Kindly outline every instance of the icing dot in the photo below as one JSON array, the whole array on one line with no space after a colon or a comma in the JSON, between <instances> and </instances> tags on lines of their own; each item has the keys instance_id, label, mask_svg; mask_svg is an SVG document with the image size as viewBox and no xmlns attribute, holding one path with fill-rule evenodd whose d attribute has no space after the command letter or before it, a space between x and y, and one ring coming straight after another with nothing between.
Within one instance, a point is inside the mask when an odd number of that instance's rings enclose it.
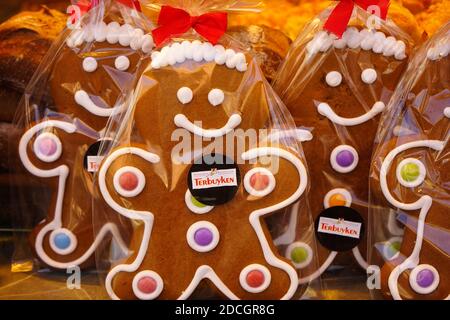
<instances>
[{"instance_id":1,"label":"icing dot","mask_svg":"<svg viewBox=\"0 0 450 320\"><path fill-rule=\"evenodd\" d=\"M336 193L331 196L330 197L328 201L329 207L340 206L345 206L347 202L345 196L342 194L340 193Z\"/></svg>"},{"instance_id":2,"label":"icing dot","mask_svg":"<svg viewBox=\"0 0 450 320\"><path fill-rule=\"evenodd\" d=\"M56 247L61 250L64 250L70 247L71 243L71 239L70 238L67 234L63 233L59 233L54 236L53 240Z\"/></svg>"},{"instance_id":3,"label":"icing dot","mask_svg":"<svg viewBox=\"0 0 450 320\"><path fill-rule=\"evenodd\" d=\"M332 150L330 157L330 164L334 170L340 173L348 173L354 170L357 166L359 161L359 157L357 151L353 147L346 145L341 145Z\"/></svg>"},{"instance_id":4,"label":"icing dot","mask_svg":"<svg viewBox=\"0 0 450 320\"><path fill-rule=\"evenodd\" d=\"M342 76L340 73L336 71L331 71L333 72L329 72L326 76L326 81L328 85L332 87L336 87L340 85L342 81Z\"/></svg>"},{"instance_id":5,"label":"icing dot","mask_svg":"<svg viewBox=\"0 0 450 320\"><path fill-rule=\"evenodd\" d=\"M178 90L177 95L178 100L183 104L187 104L191 102L193 98L193 93L191 89L187 87L183 87Z\"/></svg>"},{"instance_id":6,"label":"icing dot","mask_svg":"<svg viewBox=\"0 0 450 320\"><path fill-rule=\"evenodd\" d=\"M205 228L201 228L197 230L194 235L194 239L197 244L201 246L207 246L211 244L213 240L213 234L209 229Z\"/></svg>"},{"instance_id":7,"label":"icing dot","mask_svg":"<svg viewBox=\"0 0 450 320\"><path fill-rule=\"evenodd\" d=\"M397 167L396 173L397 179L400 183L402 185L408 188L413 188L418 186L424 182L426 175L426 169L424 165L420 160L413 158L408 158L401 161Z\"/></svg>"},{"instance_id":8,"label":"icing dot","mask_svg":"<svg viewBox=\"0 0 450 320\"><path fill-rule=\"evenodd\" d=\"M352 197L351 193L347 190L343 188L337 188L330 190L325 196L323 202L323 204L326 209L331 207L338 206L345 206L350 207L352 202Z\"/></svg>"},{"instance_id":9,"label":"icing dot","mask_svg":"<svg viewBox=\"0 0 450 320\"><path fill-rule=\"evenodd\" d=\"M372 84L376 81L377 77L377 71L371 68L367 68L369 69L366 69L362 72L361 77L362 81L367 84Z\"/></svg>"},{"instance_id":10,"label":"icing dot","mask_svg":"<svg viewBox=\"0 0 450 320\"><path fill-rule=\"evenodd\" d=\"M264 284L265 278L264 273L259 270L253 270L247 273L246 280L247 284L252 288L256 288L260 287Z\"/></svg>"},{"instance_id":11,"label":"icing dot","mask_svg":"<svg viewBox=\"0 0 450 320\"><path fill-rule=\"evenodd\" d=\"M425 288L426 288L432 285L435 279L435 276L432 270L428 269L423 269L417 273L416 280L417 283L420 287Z\"/></svg>"},{"instance_id":12,"label":"icing dot","mask_svg":"<svg viewBox=\"0 0 450 320\"><path fill-rule=\"evenodd\" d=\"M136 189L138 187L139 181L138 177L132 172L125 172L119 176L119 183L122 188L127 191L131 191Z\"/></svg>"},{"instance_id":13,"label":"icing dot","mask_svg":"<svg viewBox=\"0 0 450 320\"><path fill-rule=\"evenodd\" d=\"M216 106L217 106L223 103L225 97L223 91L219 89L213 89L209 92L208 97L208 99L211 105Z\"/></svg>"},{"instance_id":14,"label":"icing dot","mask_svg":"<svg viewBox=\"0 0 450 320\"><path fill-rule=\"evenodd\" d=\"M401 169L401 175L404 180L408 182L412 182L416 180L417 180L420 175L420 169L418 165L414 163L408 163L404 165L403 165Z\"/></svg>"},{"instance_id":15,"label":"icing dot","mask_svg":"<svg viewBox=\"0 0 450 320\"><path fill-rule=\"evenodd\" d=\"M353 153L347 150L342 150L344 151L339 152L336 157L336 161L339 165L343 167L347 167L353 164L354 160L354 156Z\"/></svg>"},{"instance_id":16,"label":"icing dot","mask_svg":"<svg viewBox=\"0 0 450 320\"><path fill-rule=\"evenodd\" d=\"M295 247L291 252L291 259L294 263L298 264L303 263L307 260L309 255L307 249L303 247Z\"/></svg>"},{"instance_id":17,"label":"icing dot","mask_svg":"<svg viewBox=\"0 0 450 320\"><path fill-rule=\"evenodd\" d=\"M250 178L250 184L253 188L254 189L258 191L261 191L267 188L270 182L268 176L260 172L255 172Z\"/></svg>"},{"instance_id":18,"label":"icing dot","mask_svg":"<svg viewBox=\"0 0 450 320\"><path fill-rule=\"evenodd\" d=\"M130 61L129 61L128 57L124 56L120 56L115 59L115 65L116 69L121 70L119 71L124 71L128 69L130 65Z\"/></svg>"},{"instance_id":19,"label":"icing dot","mask_svg":"<svg viewBox=\"0 0 450 320\"><path fill-rule=\"evenodd\" d=\"M88 57L83 60L83 67L84 71L89 72L93 72L97 69L98 65L98 64L95 58L91 57Z\"/></svg>"},{"instance_id":20,"label":"icing dot","mask_svg":"<svg viewBox=\"0 0 450 320\"><path fill-rule=\"evenodd\" d=\"M446 107L444 110L444 115L449 118L450 118L450 107Z\"/></svg>"},{"instance_id":21,"label":"icing dot","mask_svg":"<svg viewBox=\"0 0 450 320\"><path fill-rule=\"evenodd\" d=\"M150 294L155 292L157 288L158 285L156 280L153 278L149 276L145 276L145 277L140 278L137 283L137 286L138 290L145 294Z\"/></svg>"},{"instance_id":22,"label":"icing dot","mask_svg":"<svg viewBox=\"0 0 450 320\"><path fill-rule=\"evenodd\" d=\"M57 150L57 145L55 141L51 138L50 137L46 137L42 139L40 139L38 147L39 151L40 154L46 156L51 156L55 154Z\"/></svg>"}]
</instances>

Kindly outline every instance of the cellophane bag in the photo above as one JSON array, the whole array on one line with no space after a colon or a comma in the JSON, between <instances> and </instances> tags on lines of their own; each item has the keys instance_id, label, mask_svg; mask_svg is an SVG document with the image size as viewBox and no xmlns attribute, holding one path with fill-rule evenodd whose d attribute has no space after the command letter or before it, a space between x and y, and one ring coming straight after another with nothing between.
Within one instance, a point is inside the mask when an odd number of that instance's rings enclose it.
<instances>
[{"instance_id":1,"label":"cellophane bag","mask_svg":"<svg viewBox=\"0 0 450 320\"><path fill-rule=\"evenodd\" d=\"M18 233L13 261L16 270L24 271L54 269L63 271L70 270L95 268L95 250L111 241L125 249L129 238L129 231L125 228L119 216L99 228L100 232L94 235L92 213L93 179L99 161L98 152L109 117L119 108L149 59L153 44L152 36L147 34L151 28L150 21L134 7L130 7L125 1L93 1L91 9L77 20L70 17L68 26L50 49L28 86L15 118L15 123L23 132L19 142L12 142L11 149L19 153L20 161L13 164L22 175L21 180L14 183L13 202L20 204L20 214L13 217L16 228L25 232ZM56 282L48 291L66 285ZM47 291L44 288L33 288L29 290ZM109 210L106 206L100 210Z\"/></svg>"},{"instance_id":2,"label":"cellophane bag","mask_svg":"<svg viewBox=\"0 0 450 320\"><path fill-rule=\"evenodd\" d=\"M309 136L303 146L311 178L311 191L308 195L312 216L315 222L315 235L317 239L319 267L304 270L304 281L320 277L326 271L323 282L329 290L329 298L359 298L370 296L365 286L367 259L368 188L370 163L373 145L381 113L386 107L408 63L412 45L411 39L389 20L377 18L356 5L349 13L350 20L344 26L341 38L325 28L331 21L345 23L335 17L342 15L342 2L327 9L309 23L293 44L273 83L274 88L293 116L297 128L307 130ZM337 296L335 289L340 292Z\"/></svg>"},{"instance_id":3,"label":"cellophane bag","mask_svg":"<svg viewBox=\"0 0 450 320\"><path fill-rule=\"evenodd\" d=\"M241 9L241 2L205 1L141 1L143 12L155 10L160 26L152 31L157 48L152 54L152 62L146 69L128 100L129 104L111 123L107 135L114 143L105 147L109 152L103 161L97 176L99 191L103 200L111 209L103 219L107 221L118 215L131 223L133 229L128 256L111 256L111 250L99 255L98 269L105 271L105 288L112 299L199 299L215 298L238 299L285 299L300 298L308 284L299 284L295 263L314 262L315 256L305 249L286 251L287 246L299 230L295 223L308 213L305 196L308 191L309 180L298 133L289 114L266 80L255 60L236 40L224 34L213 44L189 27L193 26L204 33L210 25L220 26L221 34L226 31L226 12ZM285 210L295 204L299 208L294 219ZM158 30L169 35L158 44ZM181 33L178 25L188 25Z\"/></svg>"},{"instance_id":4,"label":"cellophane bag","mask_svg":"<svg viewBox=\"0 0 450 320\"><path fill-rule=\"evenodd\" d=\"M450 221L448 215L450 211L450 152L448 143L450 134L450 55L450 24L447 24L417 51L395 93L386 113L383 117L378 131L376 148L373 156L370 180L371 191L372 245L371 263L381 269L381 276L377 283L382 285L374 288L374 297L383 297L397 300L404 299L410 300L449 299L450 251Z\"/></svg>"}]
</instances>

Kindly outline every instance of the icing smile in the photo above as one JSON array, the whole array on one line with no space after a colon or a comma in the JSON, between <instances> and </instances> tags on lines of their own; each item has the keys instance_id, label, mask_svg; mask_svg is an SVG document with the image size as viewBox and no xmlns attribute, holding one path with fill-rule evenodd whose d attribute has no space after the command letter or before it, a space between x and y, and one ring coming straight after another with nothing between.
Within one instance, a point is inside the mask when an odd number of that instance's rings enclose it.
<instances>
[{"instance_id":1,"label":"icing smile","mask_svg":"<svg viewBox=\"0 0 450 320\"><path fill-rule=\"evenodd\" d=\"M345 118L340 116L336 114L330 106L326 103L320 103L317 108L319 113L327 118L334 123L345 126L353 126L362 124L370 120L376 116L380 113L385 109L385 104L380 101L375 103L370 111L358 117L350 118Z\"/></svg>"},{"instance_id":2,"label":"icing smile","mask_svg":"<svg viewBox=\"0 0 450 320\"><path fill-rule=\"evenodd\" d=\"M239 114L235 114L231 115L226 124L222 127L218 129L204 129L191 122L185 115L181 114L177 114L174 118L174 122L177 127L183 128L196 135L206 138L217 138L223 136L227 134L239 126L242 120L241 116Z\"/></svg>"},{"instance_id":3,"label":"icing smile","mask_svg":"<svg viewBox=\"0 0 450 320\"><path fill-rule=\"evenodd\" d=\"M76 103L83 107L91 113L97 116L104 117L110 117L113 113L115 109L116 108L105 108L97 106L92 100L88 94L88 93L83 90L78 90L75 94L74 96Z\"/></svg>"}]
</instances>

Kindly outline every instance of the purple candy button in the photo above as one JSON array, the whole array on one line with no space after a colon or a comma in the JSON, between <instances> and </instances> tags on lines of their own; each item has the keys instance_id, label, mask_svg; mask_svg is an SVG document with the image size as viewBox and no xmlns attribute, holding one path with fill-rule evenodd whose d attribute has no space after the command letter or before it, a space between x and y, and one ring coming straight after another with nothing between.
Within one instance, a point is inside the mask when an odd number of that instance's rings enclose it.
<instances>
[{"instance_id":1,"label":"purple candy button","mask_svg":"<svg viewBox=\"0 0 450 320\"><path fill-rule=\"evenodd\" d=\"M209 229L205 228L201 228L197 230L194 235L194 239L197 244L201 246L207 246L211 244L213 240L213 234Z\"/></svg>"},{"instance_id":2,"label":"purple candy button","mask_svg":"<svg viewBox=\"0 0 450 320\"><path fill-rule=\"evenodd\" d=\"M347 150L343 150L337 154L336 159L337 164L342 167L348 167L353 164L355 158L354 157L353 153Z\"/></svg>"},{"instance_id":3,"label":"purple candy button","mask_svg":"<svg viewBox=\"0 0 450 320\"><path fill-rule=\"evenodd\" d=\"M57 145L55 141L53 139L49 138L44 138L39 141L39 151L42 155L47 156L52 156L57 150Z\"/></svg>"},{"instance_id":4,"label":"purple candy button","mask_svg":"<svg viewBox=\"0 0 450 320\"><path fill-rule=\"evenodd\" d=\"M419 272L418 273L416 277L416 281L419 286L423 288L426 288L430 286L434 282L435 278L434 272L428 269L424 269Z\"/></svg>"}]
</instances>

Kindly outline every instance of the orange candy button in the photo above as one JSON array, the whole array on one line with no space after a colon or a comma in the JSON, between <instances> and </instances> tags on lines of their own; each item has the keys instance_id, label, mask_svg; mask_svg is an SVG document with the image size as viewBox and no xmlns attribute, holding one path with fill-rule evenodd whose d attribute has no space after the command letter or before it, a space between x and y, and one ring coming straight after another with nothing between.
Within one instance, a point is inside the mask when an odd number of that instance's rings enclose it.
<instances>
[{"instance_id":1,"label":"orange candy button","mask_svg":"<svg viewBox=\"0 0 450 320\"><path fill-rule=\"evenodd\" d=\"M329 199L329 205L330 207L339 206L345 206L347 201L346 202L345 196L339 193L335 193L337 194L333 194Z\"/></svg>"},{"instance_id":2,"label":"orange candy button","mask_svg":"<svg viewBox=\"0 0 450 320\"><path fill-rule=\"evenodd\" d=\"M263 272L262 272L258 270L252 270L247 274L246 281L249 286L253 288L257 288L263 285L265 280L265 276L264 276Z\"/></svg>"}]
</instances>

